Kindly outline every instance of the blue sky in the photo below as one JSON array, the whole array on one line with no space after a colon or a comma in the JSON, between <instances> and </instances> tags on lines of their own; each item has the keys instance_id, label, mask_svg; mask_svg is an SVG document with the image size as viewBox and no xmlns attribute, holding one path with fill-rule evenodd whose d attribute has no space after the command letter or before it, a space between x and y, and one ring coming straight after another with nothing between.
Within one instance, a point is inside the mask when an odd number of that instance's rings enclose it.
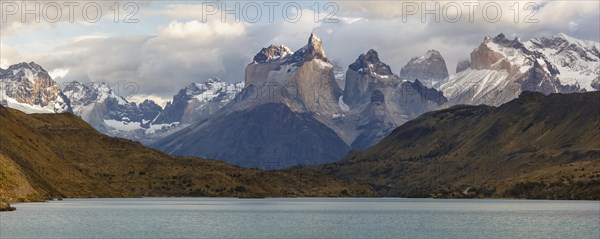
<instances>
[{"instance_id":1,"label":"blue sky","mask_svg":"<svg viewBox=\"0 0 600 239\"><path fill-rule=\"evenodd\" d=\"M421 22L421 11L410 15L409 5L422 7L422 1L354 1L334 2L325 10L326 1L281 2L275 9L275 21L271 23L265 13L257 22L233 21L230 15L225 23L221 19L221 11L203 20L203 7L221 3L206 1L152 1L136 2L139 9L135 16L139 23L123 23L123 18L132 8L122 9L126 1L120 2L119 22L115 23L110 7L118 1L95 1L103 10L104 17L96 23L88 23L77 13L74 22L70 22L65 11L58 23L21 21L19 14L10 15L0 26L1 41L0 66L4 67L23 61L34 61L40 64L60 82L80 81L85 82L135 82L140 86L138 96L152 98L162 102L187 85L216 77L232 82L242 81L244 68L260 48L272 44L284 44L295 50L305 44L312 31L323 37L325 49L332 60L343 66L350 64L362 53L372 48L378 51L383 61L389 64L395 73L412 57L422 55L429 49L441 51L452 74L457 61L466 58L485 36L494 36L501 32L510 37L521 37L524 41L536 37L564 33L582 39L599 41L600 1L595 1L519 1L519 22L514 22L514 1L499 1L492 7L488 7L489 18L494 18L494 9L499 6L503 15L495 22L486 21L481 9L490 1L481 1L476 8L473 22L467 21L468 11L463 2L439 2L439 13L428 15L425 22ZM302 7L302 16L295 22L284 21L282 7L288 3ZM537 23L524 23L525 18L534 8L525 8L529 2L540 8L533 16ZM454 24L447 19L456 16L453 3L459 3L462 19ZM338 23L323 23L323 19L335 9L334 18ZM314 7L317 3L320 8L319 22L314 21ZM243 8L249 1L227 1L228 7L238 3ZM263 13L269 9L262 2L257 2ZM287 13L294 17L295 10L291 7ZM436 14L440 19L439 24L433 20ZM1 13L7 14L6 4ZM80 7L90 2L81 1Z\"/></svg>"}]
</instances>

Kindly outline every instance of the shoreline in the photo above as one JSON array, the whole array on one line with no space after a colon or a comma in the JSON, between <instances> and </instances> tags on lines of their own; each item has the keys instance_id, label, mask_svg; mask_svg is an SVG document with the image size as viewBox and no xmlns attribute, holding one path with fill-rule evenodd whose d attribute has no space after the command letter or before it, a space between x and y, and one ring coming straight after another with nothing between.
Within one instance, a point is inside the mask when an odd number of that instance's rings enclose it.
<instances>
[{"instance_id":1,"label":"shoreline","mask_svg":"<svg viewBox=\"0 0 600 239\"><path fill-rule=\"evenodd\" d=\"M523 198L497 198L493 197L485 198L447 198L425 197L352 197L263 197L259 198L237 197L184 197L186 196L178 197L170 197L150 196L148 197L92 197L72 198L52 199L36 201L24 201L20 202L16 201L11 203L21 204L28 203L41 203L55 201L84 200L103 200L134 199L207 199L223 199L246 200L258 200L281 199L318 199L322 200L349 199L381 200L408 200L406 201L415 200L453 200L476 201L482 200L515 201L565 201L582 202L586 201L595 202L600 202L600 200L593 200L585 199L581 200L567 199L545 199Z\"/></svg>"},{"instance_id":2,"label":"shoreline","mask_svg":"<svg viewBox=\"0 0 600 239\"><path fill-rule=\"evenodd\" d=\"M9 202L0 201L0 211L15 211L16 209L16 208L11 206Z\"/></svg>"}]
</instances>

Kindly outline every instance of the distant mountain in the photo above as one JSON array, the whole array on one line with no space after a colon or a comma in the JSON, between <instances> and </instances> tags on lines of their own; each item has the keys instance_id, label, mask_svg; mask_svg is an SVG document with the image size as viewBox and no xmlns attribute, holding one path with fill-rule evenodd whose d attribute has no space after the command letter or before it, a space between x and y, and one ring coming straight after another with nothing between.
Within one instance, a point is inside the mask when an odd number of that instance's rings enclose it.
<instances>
[{"instance_id":1,"label":"distant mountain","mask_svg":"<svg viewBox=\"0 0 600 239\"><path fill-rule=\"evenodd\" d=\"M434 87L441 90L449 100L451 105L460 104L475 104L500 105L515 98L523 91L534 91L546 94L559 93L582 92L588 90L593 90L594 79L598 76L598 42L583 41L568 37L564 33L554 37L534 39L524 43L517 38L509 40L502 33L493 38L486 37L481 45L471 53L470 63L462 62L457 67L457 73L448 77Z\"/></svg>"},{"instance_id":2,"label":"distant mountain","mask_svg":"<svg viewBox=\"0 0 600 239\"><path fill-rule=\"evenodd\" d=\"M192 155L210 158L215 158L246 167L283 168L298 165L311 165L337 161L352 147L365 148L374 144L399 125L427 111L445 107L446 100L440 92L423 86L420 81L404 82L392 72L389 66L381 62L376 51L372 50L360 56L348 69L345 75L344 92L339 85L340 80L336 78L341 67L335 67L323 49L321 39L312 33L306 46L294 52L285 46L271 45L260 50L246 68L245 87L232 102L206 120L200 120L185 129L156 142L152 146L169 153L180 155Z\"/></svg>"},{"instance_id":3,"label":"distant mountain","mask_svg":"<svg viewBox=\"0 0 600 239\"><path fill-rule=\"evenodd\" d=\"M149 123L155 119L163 109L152 101L146 100L138 105L130 102L118 95L105 83L94 83L86 85L75 81L65 86L63 92L71 101L74 113L90 122L94 122L93 115L96 110L101 110L100 114L103 120L112 120L127 123L139 123L139 127L148 127Z\"/></svg>"},{"instance_id":4,"label":"distant mountain","mask_svg":"<svg viewBox=\"0 0 600 239\"><path fill-rule=\"evenodd\" d=\"M462 71L466 70L471 69L471 63L470 59L466 59L458 62L456 68L456 73L462 72Z\"/></svg>"},{"instance_id":5,"label":"distant mountain","mask_svg":"<svg viewBox=\"0 0 600 239\"><path fill-rule=\"evenodd\" d=\"M333 67L322 47L321 39L312 33L306 46L294 52L284 46L271 45L260 50L246 69L244 88L229 104L209 118L193 123L184 130L174 133L156 142L152 146L174 155L191 155L219 159L245 167L274 168L282 168L298 165L316 164L336 161L348 151L348 146L328 125L331 119L343 112L337 102L342 92L335 79Z\"/></svg>"},{"instance_id":6,"label":"distant mountain","mask_svg":"<svg viewBox=\"0 0 600 239\"><path fill-rule=\"evenodd\" d=\"M579 87L588 91L600 90L600 82L598 78L600 75L600 43L598 42L577 39L561 33L557 35L548 37L535 38L523 44L528 48L540 52L545 56L556 66L559 73L559 80L566 85L578 85Z\"/></svg>"},{"instance_id":7,"label":"distant mountain","mask_svg":"<svg viewBox=\"0 0 600 239\"><path fill-rule=\"evenodd\" d=\"M345 159L337 163L314 167L320 172L344 179L371 184L383 196L420 197L514 197L560 199L600 199L600 110L600 92L543 95L542 93L522 92L518 98L498 107L484 106L457 106L443 110L430 112L402 125L374 146L363 152L355 151L347 155Z\"/></svg>"},{"instance_id":8,"label":"distant mountain","mask_svg":"<svg viewBox=\"0 0 600 239\"><path fill-rule=\"evenodd\" d=\"M0 201L41 201L54 197L84 198L105 197L199 196L212 197L330 197L334 196L355 197L367 197L376 195L368 186L338 180L320 174L303 172L297 170L275 171L263 171L255 169L244 169L221 162L197 158L177 157L170 156L129 140L109 137L101 134L81 119L70 114L36 114L28 115L18 111L0 106L0 162Z\"/></svg>"},{"instance_id":9,"label":"distant mountain","mask_svg":"<svg viewBox=\"0 0 600 239\"><path fill-rule=\"evenodd\" d=\"M181 90L164 109L151 100L145 100L140 103L129 102L118 94L107 83L81 83L76 81L68 83L61 91L59 86L40 65L31 62L13 65L5 70L0 68L0 101L7 107L18 109L27 113L52 113L71 112L80 117L100 131L108 135L122 137L148 143L169 133L173 132L194 121L204 119L228 103L243 87L243 83L232 84L224 82L218 79L211 79L203 83L195 83Z\"/></svg>"},{"instance_id":10,"label":"distant mountain","mask_svg":"<svg viewBox=\"0 0 600 239\"><path fill-rule=\"evenodd\" d=\"M63 90L64 94L70 99L74 114L80 117L101 132L113 136L121 137L146 142L158 131L169 129L178 124L155 124L154 122L157 117L162 114L163 109L154 102L150 100L146 100L139 104L129 102L124 98L115 93L110 86L104 83L93 83L85 84L75 81L66 85Z\"/></svg>"},{"instance_id":11,"label":"distant mountain","mask_svg":"<svg viewBox=\"0 0 600 239\"><path fill-rule=\"evenodd\" d=\"M446 99L441 92L425 87L419 80L409 81L404 81L392 73L391 68L380 60L377 52L371 48L366 54L361 54L355 62L349 66L346 76L346 84L343 98L340 98L340 103L348 107L342 118L338 117L335 123L342 135L349 141L352 148L364 149L374 144L387 135L395 128L407 121L416 117L425 112L445 107Z\"/></svg>"},{"instance_id":12,"label":"distant mountain","mask_svg":"<svg viewBox=\"0 0 600 239\"><path fill-rule=\"evenodd\" d=\"M425 55L411 58L407 64L401 68L400 74L400 78L404 80L413 81L416 79L418 79L427 86L430 87L449 76L448 70L444 59L441 54L437 51L432 49L432 50L427 51Z\"/></svg>"},{"instance_id":13,"label":"distant mountain","mask_svg":"<svg viewBox=\"0 0 600 239\"><path fill-rule=\"evenodd\" d=\"M0 99L6 106L20 110L29 113L52 113L69 112L71 109L68 98L63 95L58 84L52 80L48 73L39 65L33 62L28 63L21 63L10 66L7 70L0 69Z\"/></svg>"},{"instance_id":14,"label":"distant mountain","mask_svg":"<svg viewBox=\"0 0 600 239\"><path fill-rule=\"evenodd\" d=\"M164 110L153 123L160 124L185 123L185 124L204 119L211 115L223 107L233 99L237 93L239 93L245 87L243 82L233 84L225 82L219 79L210 79L206 82L202 83L194 83L181 90L174 96L172 101L168 102Z\"/></svg>"}]
</instances>

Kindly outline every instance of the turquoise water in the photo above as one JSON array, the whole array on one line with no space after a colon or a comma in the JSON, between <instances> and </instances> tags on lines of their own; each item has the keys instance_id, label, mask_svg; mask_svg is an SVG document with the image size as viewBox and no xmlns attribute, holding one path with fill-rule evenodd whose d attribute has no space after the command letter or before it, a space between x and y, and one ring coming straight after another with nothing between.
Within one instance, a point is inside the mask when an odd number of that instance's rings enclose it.
<instances>
[{"instance_id":1,"label":"turquoise water","mask_svg":"<svg viewBox=\"0 0 600 239\"><path fill-rule=\"evenodd\" d=\"M145 198L141 199L68 199L43 203L14 204L18 211L0 214L0 238L595 238L600 238L600 201L545 201L523 200L445 200L423 199L241 199L219 198L215 199L181 198Z\"/></svg>"}]
</instances>

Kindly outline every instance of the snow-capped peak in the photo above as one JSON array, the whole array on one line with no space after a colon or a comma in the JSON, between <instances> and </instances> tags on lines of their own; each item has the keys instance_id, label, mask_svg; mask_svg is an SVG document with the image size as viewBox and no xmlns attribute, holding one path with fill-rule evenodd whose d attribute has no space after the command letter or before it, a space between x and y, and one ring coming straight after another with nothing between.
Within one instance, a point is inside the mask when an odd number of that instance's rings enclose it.
<instances>
[{"instance_id":1,"label":"snow-capped peak","mask_svg":"<svg viewBox=\"0 0 600 239\"><path fill-rule=\"evenodd\" d=\"M189 100L195 99L201 102L216 101L228 101L232 99L244 86L243 82L233 84L225 82L217 78L214 78L202 83L193 83L188 86L184 89L184 93Z\"/></svg>"},{"instance_id":2,"label":"snow-capped peak","mask_svg":"<svg viewBox=\"0 0 600 239\"><path fill-rule=\"evenodd\" d=\"M292 55L294 53L287 46L281 45L279 46L273 45L270 46L265 48L262 48L260 52L256 54L253 60L254 63L267 63L276 60L282 59Z\"/></svg>"},{"instance_id":3,"label":"snow-capped peak","mask_svg":"<svg viewBox=\"0 0 600 239\"><path fill-rule=\"evenodd\" d=\"M305 46L293 53L293 55L285 62L288 64L302 64L307 61L310 61L314 59L318 59L327 63L331 63L330 62L325 52L322 47L322 42L321 38L314 33L312 33L309 38L308 42Z\"/></svg>"},{"instance_id":4,"label":"snow-capped peak","mask_svg":"<svg viewBox=\"0 0 600 239\"><path fill-rule=\"evenodd\" d=\"M391 69L388 65L382 62L381 61L378 55L378 52L371 48L367 53L361 54L354 63L349 66L349 70L350 69L357 72L361 74L370 74L374 76L385 77L393 76Z\"/></svg>"},{"instance_id":5,"label":"snow-capped peak","mask_svg":"<svg viewBox=\"0 0 600 239\"><path fill-rule=\"evenodd\" d=\"M63 91L72 102L73 107L75 108L93 103L101 103L109 99L113 100L121 105L126 105L130 103L124 98L115 93L111 87L107 84L103 82L93 82L85 84L81 83L77 81L73 81L68 84L64 87Z\"/></svg>"},{"instance_id":6,"label":"snow-capped peak","mask_svg":"<svg viewBox=\"0 0 600 239\"><path fill-rule=\"evenodd\" d=\"M68 100L62 93L58 85L41 66L33 62L28 63L25 62L9 66L8 69L0 71L0 81L2 84L2 101L7 103L9 107L18 109L27 113L44 113L67 112L71 110Z\"/></svg>"},{"instance_id":7,"label":"snow-capped peak","mask_svg":"<svg viewBox=\"0 0 600 239\"><path fill-rule=\"evenodd\" d=\"M600 90L600 87L594 87L596 82L600 83L599 79L600 73L600 43L595 41L581 40L562 33L556 35L547 37L535 38L525 43L525 47L539 52L546 56L557 68L560 73L558 77L563 84L574 85L578 85L589 91L594 90Z\"/></svg>"}]
</instances>

